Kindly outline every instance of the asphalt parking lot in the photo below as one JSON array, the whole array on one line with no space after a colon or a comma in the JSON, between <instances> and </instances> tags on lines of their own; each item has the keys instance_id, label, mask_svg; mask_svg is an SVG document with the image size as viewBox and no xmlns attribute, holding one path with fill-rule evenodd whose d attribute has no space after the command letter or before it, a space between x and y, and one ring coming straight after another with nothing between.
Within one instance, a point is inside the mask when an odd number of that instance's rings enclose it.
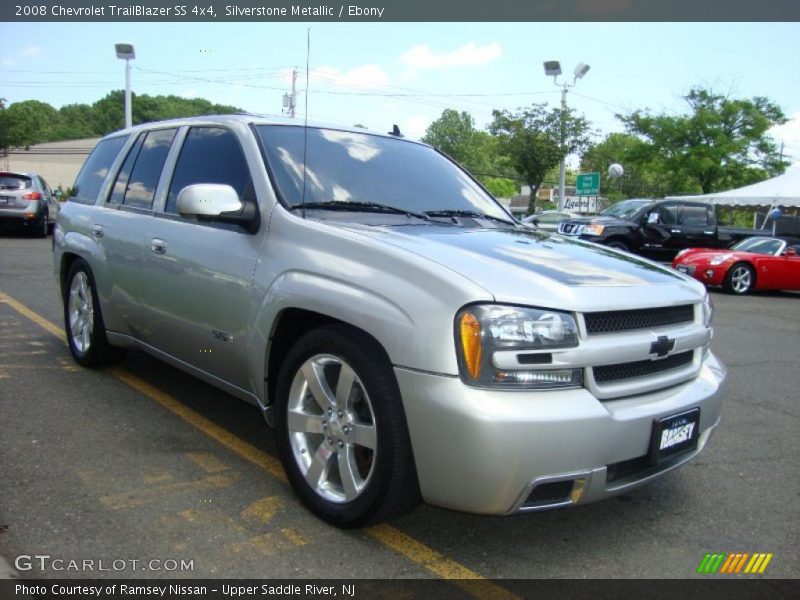
<instances>
[{"instance_id":1,"label":"asphalt parking lot","mask_svg":"<svg viewBox=\"0 0 800 600\"><path fill-rule=\"evenodd\" d=\"M68 560L125 561L123 570L54 570L53 564L33 563L22 577L431 578L692 578L706 552L762 552L775 554L762 578L792 578L800 576L800 480L796 474L800 447L800 294L764 294L741 298L713 293L716 305L714 349L730 370L722 424L700 458L655 483L606 502L571 509L506 518L490 518L450 512L426 506L392 524L343 533L306 513L287 485L270 434L256 409L145 355L133 352L114 370L85 371L73 363L61 335L62 311L52 274L50 241L0 235L0 554L12 564L18 555L43 555ZM504 597L504 589L488 581L480 596ZM191 561L193 570L181 570L180 561Z\"/></svg>"}]
</instances>

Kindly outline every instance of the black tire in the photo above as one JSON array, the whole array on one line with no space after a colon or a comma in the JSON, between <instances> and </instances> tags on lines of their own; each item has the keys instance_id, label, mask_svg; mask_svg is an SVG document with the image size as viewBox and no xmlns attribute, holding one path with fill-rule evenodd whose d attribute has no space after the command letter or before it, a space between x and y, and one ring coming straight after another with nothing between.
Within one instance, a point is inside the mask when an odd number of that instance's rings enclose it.
<instances>
[{"instance_id":1,"label":"black tire","mask_svg":"<svg viewBox=\"0 0 800 600\"><path fill-rule=\"evenodd\" d=\"M731 266L726 275L723 282L723 289L728 293L736 295L744 295L749 293L755 288L755 271L752 266L747 263L741 262Z\"/></svg>"},{"instance_id":2,"label":"black tire","mask_svg":"<svg viewBox=\"0 0 800 600\"><path fill-rule=\"evenodd\" d=\"M412 511L421 502L416 470L400 393L390 362L382 348L373 338L348 325L327 325L311 331L297 340L282 363L276 387L275 409L278 452L291 484L301 501L317 516L341 528L362 527L394 518ZM331 442L331 432L334 431L335 406L344 406L340 398L334 407L334 416L326 417L326 410L316 404L300 368L319 359L330 359L335 379L338 361L350 367L358 378L347 397L349 402L364 391L369 406L376 447L371 456L366 457L370 471L362 482L363 486L351 500L346 497L345 485L341 484L342 497L335 501L323 496L328 486L336 487L335 479L343 481L339 449L343 447L344 457L360 449L362 454L370 454L369 448L361 448L356 442L344 446L341 437ZM310 404L309 412L319 410L322 416L314 415L326 429L320 435L299 432L290 433L288 417L290 401L294 402L294 397ZM320 461L328 465L318 481L319 492L307 482L298 462L308 455L309 464L304 467L310 474L313 462L321 452L326 457ZM337 432L347 431L346 419L355 414L355 409L345 408L344 420L336 422ZM308 442L301 451L298 446ZM330 476L330 468L337 471ZM318 444L315 441L316 437L321 438Z\"/></svg>"},{"instance_id":3,"label":"black tire","mask_svg":"<svg viewBox=\"0 0 800 600\"><path fill-rule=\"evenodd\" d=\"M70 351L76 362L85 367L97 367L111 364L121 359L126 354L124 350L111 346L108 341L97 294L95 282L91 270L83 260L77 259L71 264L66 277L63 293L64 318L65 330ZM83 309L86 316L91 315L91 324L88 334L85 338L79 331L77 338L71 326L71 315L70 298L74 284L77 279L79 288L82 277L91 298L83 298ZM77 293L76 303L80 304L81 293ZM87 299L91 301L91 311L89 312Z\"/></svg>"},{"instance_id":4,"label":"black tire","mask_svg":"<svg viewBox=\"0 0 800 600\"><path fill-rule=\"evenodd\" d=\"M34 233L35 236L41 238L46 238L48 235L50 227L48 217L46 213L42 217L39 223L35 226Z\"/></svg>"},{"instance_id":5,"label":"black tire","mask_svg":"<svg viewBox=\"0 0 800 600\"><path fill-rule=\"evenodd\" d=\"M623 240L614 239L606 243L607 247L626 252L631 252L628 246Z\"/></svg>"}]
</instances>

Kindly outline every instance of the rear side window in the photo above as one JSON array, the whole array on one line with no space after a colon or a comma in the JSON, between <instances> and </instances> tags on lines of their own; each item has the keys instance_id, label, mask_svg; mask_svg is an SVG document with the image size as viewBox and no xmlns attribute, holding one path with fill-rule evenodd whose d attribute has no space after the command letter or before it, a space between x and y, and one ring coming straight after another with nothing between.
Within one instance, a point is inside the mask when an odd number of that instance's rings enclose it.
<instances>
[{"instance_id":1,"label":"rear side window","mask_svg":"<svg viewBox=\"0 0 800 600\"><path fill-rule=\"evenodd\" d=\"M193 127L189 132L185 140L176 165L169 191L165 209L167 213L177 214L177 196L184 187L198 183L228 184L235 189L243 203L255 200L249 171L244 154L234 134L227 129L216 127Z\"/></svg>"},{"instance_id":2,"label":"rear side window","mask_svg":"<svg viewBox=\"0 0 800 600\"><path fill-rule=\"evenodd\" d=\"M708 213L709 211L706 206L684 205L682 212L681 224L689 226L705 226L709 224L709 217Z\"/></svg>"},{"instance_id":3,"label":"rear side window","mask_svg":"<svg viewBox=\"0 0 800 600\"><path fill-rule=\"evenodd\" d=\"M165 161L176 132L175 128L148 132L142 141L132 169L128 178L122 203L126 206L147 209L152 207L156 189Z\"/></svg>"},{"instance_id":4,"label":"rear side window","mask_svg":"<svg viewBox=\"0 0 800 600\"><path fill-rule=\"evenodd\" d=\"M0 176L0 189L5 190L21 190L30 188L32 183L31 178L24 176L6 173L2 173Z\"/></svg>"},{"instance_id":5,"label":"rear side window","mask_svg":"<svg viewBox=\"0 0 800 600\"><path fill-rule=\"evenodd\" d=\"M118 174L111 192L108 202L112 204L121 204L123 202L132 170L141 149L144 136L140 136L131 148Z\"/></svg>"},{"instance_id":6,"label":"rear side window","mask_svg":"<svg viewBox=\"0 0 800 600\"><path fill-rule=\"evenodd\" d=\"M94 204L104 180L110 168L127 139L125 135L101 140L92 152L84 164L77 178L74 186L73 195L69 200L89 204Z\"/></svg>"}]
</instances>

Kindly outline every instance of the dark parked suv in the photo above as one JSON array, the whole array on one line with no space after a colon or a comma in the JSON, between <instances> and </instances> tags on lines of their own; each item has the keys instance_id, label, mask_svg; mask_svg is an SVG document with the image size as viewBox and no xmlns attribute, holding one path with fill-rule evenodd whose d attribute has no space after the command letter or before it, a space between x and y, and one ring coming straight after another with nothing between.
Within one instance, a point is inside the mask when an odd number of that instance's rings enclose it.
<instances>
[{"instance_id":1,"label":"dark parked suv","mask_svg":"<svg viewBox=\"0 0 800 600\"><path fill-rule=\"evenodd\" d=\"M51 227L55 222L59 207L58 202L45 180L37 174L33 173L0 172L0 228L5 229L11 228L25 230L41 237L46 237Z\"/></svg>"}]
</instances>

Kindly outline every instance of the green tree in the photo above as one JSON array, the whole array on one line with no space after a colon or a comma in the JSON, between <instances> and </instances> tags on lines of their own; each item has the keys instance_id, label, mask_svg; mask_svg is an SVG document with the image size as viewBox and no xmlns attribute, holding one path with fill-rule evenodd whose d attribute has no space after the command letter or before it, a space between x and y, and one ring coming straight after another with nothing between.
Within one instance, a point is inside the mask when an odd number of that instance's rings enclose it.
<instances>
[{"instance_id":1,"label":"green tree","mask_svg":"<svg viewBox=\"0 0 800 600\"><path fill-rule=\"evenodd\" d=\"M489 129L500 142L500 146L509 159L511 164L530 188L528 212L533 214L538 190L548 173L568 155L583 152L589 144L591 132L588 121L582 117L576 116L570 108L563 112L560 108L549 109L546 104L535 104L528 108L522 109L515 113L507 111L493 111L494 119Z\"/></svg>"},{"instance_id":2,"label":"green tree","mask_svg":"<svg viewBox=\"0 0 800 600\"><path fill-rule=\"evenodd\" d=\"M646 142L636 136L625 133L610 133L604 140L589 147L584 154L581 161L581 170L585 172L590 171L598 171L601 175L601 194L613 200L636 197L662 197L669 191L670 182L674 179L674 175L668 172L659 155L655 155L648 151ZM608 167L616 162L624 167L624 176L620 178L612 178L608 176Z\"/></svg>"},{"instance_id":3,"label":"green tree","mask_svg":"<svg viewBox=\"0 0 800 600\"><path fill-rule=\"evenodd\" d=\"M676 116L662 114L654 115L647 111L638 110L625 115L617 115L630 133L639 137L646 142L637 152L638 159L645 161L660 161L666 172L672 174L669 182L672 192L697 192L708 193L748 184L783 172L789 164L780 158L775 143L767 134L768 128L787 122L782 109L766 98L737 99L717 94L708 89L692 88L684 98L689 108L688 114Z\"/></svg>"},{"instance_id":4,"label":"green tree","mask_svg":"<svg viewBox=\"0 0 800 600\"><path fill-rule=\"evenodd\" d=\"M506 158L501 154L497 140L487 132L476 129L473 118L468 112L445 109L439 119L431 123L421 141L430 145L451 157L481 182L493 195L504 197L513 195L517 191L516 174Z\"/></svg>"},{"instance_id":5,"label":"green tree","mask_svg":"<svg viewBox=\"0 0 800 600\"><path fill-rule=\"evenodd\" d=\"M460 112L450 109L445 109L441 117L429 125L421 141L430 145L444 153L463 165L475 164L479 162L478 157L482 149L478 134L481 133L475 128L473 116L464 111Z\"/></svg>"},{"instance_id":6,"label":"green tree","mask_svg":"<svg viewBox=\"0 0 800 600\"><path fill-rule=\"evenodd\" d=\"M12 104L4 111L7 127L7 134L10 146L27 147L36 143L53 140L59 124L58 112L49 104L34 100L29 100Z\"/></svg>"}]
</instances>

